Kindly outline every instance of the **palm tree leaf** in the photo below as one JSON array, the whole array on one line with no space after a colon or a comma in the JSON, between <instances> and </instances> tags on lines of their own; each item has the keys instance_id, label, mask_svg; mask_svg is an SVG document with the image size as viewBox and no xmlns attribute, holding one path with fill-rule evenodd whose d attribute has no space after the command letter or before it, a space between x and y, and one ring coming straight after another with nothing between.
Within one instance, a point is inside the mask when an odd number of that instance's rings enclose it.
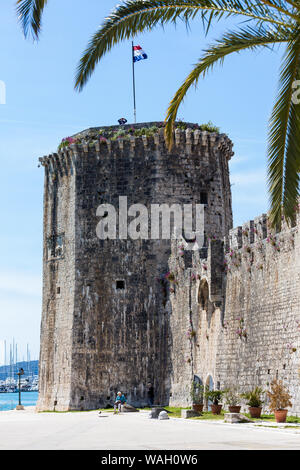
<instances>
[{"instance_id":1,"label":"palm tree leaf","mask_svg":"<svg viewBox=\"0 0 300 470\"><path fill-rule=\"evenodd\" d=\"M222 64L224 59L227 55L247 49L255 49L262 46L267 47L273 46L277 43L288 42L291 32L279 27L276 31L267 30L260 25L256 28L249 27L233 32L227 32L217 43L206 50L204 55L199 61L176 93L170 104L167 113L165 134L170 149L173 143L173 133L174 123L177 115L178 109L185 97L189 89L193 85L197 85L199 78L204 76L218 63Z\"/></svg>"},{"instance_id":2,"label":"palm tree leaf","mask_svg":"<svg viewBox=\"0 0 300 470\"><path fill-rule=\"evenodd\" d=\"M280 227L282 214L282 210L288 221L292 221L294 214L294 210L297 200L299 188L300 130L299 124L300 114L299 106L293 102L294 82L299 78L300 58L300 32L296 31L296 35L295 39L289 42L285 55L280 76L279 95L272 112L270 123L268 157L269 162L268 167L268 177L271 209L270 212L270 222L273 227Z\"/></svg>"},{"instance_id":3,"label":"palm tree leaf","mask_svg":"<svg viewBox=\"0 0 300 470\"><path fill-rule=\"evenodd\" d=\"M126 39L130 39L138 33L150 30L158 25L162 26L169 22L174 23L179 19L188 24L190 20L194 18L196 14L200 14L203 21L206 26L206 31L210 26L213 19L220 19L224 15L228 16L233 15L241 15L261 23L265 21L288 28L290 25L284 22L273 13L267 6L263 6L257 2L246 0L242 1L234 0L227 1L223 0L127 0L126 2L118 6L105 20L103 24L91 39L81 59L77 69L75 87L80 91L84 86L93 72L97 64L101 59L115 44Z\"/></svg>"},{"instance_id":4,"label":"palm tree leaf","mask_svg":"<svg viewBox=\"0 0 300 470\"><path fill-rule=\"evenodd\" d=\"M273 1L267 0L260 0L260 3L272 9L274 9L278 11L281 15L288 16L297 22L299 21L299 5L297 5L295 1L289 0L271 0ZM292 6L292 8L289 7Z\"/></svg>"},{"instance_id":5,"label":"palm tree leaf","mask_svg":"<svg viewBox=\"0 0 300 470\"><path fill-rule=\"evenodd\" d=\"M39 34L41 29L41 19L43 12L48 0L17 0L17 12L19 20L22 26L23 31L26 38L30 32L34 39L38 39Z\"/></svg>"},{"instance_id":6,"label":"palm tree leaf","mask_svg":"<svg viewBox=\"0 0 300 470\"><path fill-rule=\"evenodd\" d=\"M298 206L299 190L300 155L300 109L299 105L293 105L290 114L285 163L285 171L283 195L283 213L286 219L289 223L293 223L296 215L296 210ZM300 73L297 78L300 79Z\"/></svg>"},{"instance_id":7,"label":"palm tree leaf","mask_svg":"<svg viewBox=\"0 0 300 470\"><path fill-rule=\"evenodd\" d=\"M294 0L296 1L290 0L286 0L286 2L292 6L295 10L299 10L300 3L299 0Z\"/></svg>"}]
</instances>

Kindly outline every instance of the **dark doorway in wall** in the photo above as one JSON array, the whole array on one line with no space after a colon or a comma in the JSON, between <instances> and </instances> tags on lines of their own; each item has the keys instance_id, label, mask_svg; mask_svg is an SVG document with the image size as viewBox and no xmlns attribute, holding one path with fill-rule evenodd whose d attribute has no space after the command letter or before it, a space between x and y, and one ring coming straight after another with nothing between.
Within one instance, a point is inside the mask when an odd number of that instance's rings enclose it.
<instances>
[{"instance_id":1,"label":"dark doorway in wall","mask_svg":"<svg viewBox=\"0 0 300 470\"><path fill-rule=\"evenodd\" d=\"M213 379L211 375L209 375L206 380L205 386L206 390L214 390L214 383ZM206 411L207 409L208 411L211 404L212 404L211 400L205 399L205 403L204 403Z\"/></svg>"},{"instance_id":2,"label":"dark doorway in wall","mask_svg":"<svg viewBox=\"0 0 300 470\"><path fill-rule=\"evenodd\" d=\"M206 311L208 310L209 292L209 288L206 279L202 279L200 283L198 294L198 302L200 305L201 309Z\"/></svg>"},{"instance_id":3,"label":"dark doorway in wall","mask_svg":"<svg viewBox=\"0 0 300 470\"><path fill-rule=\"evenodd\" d=\"M214 306L212 302L210 301L209 296L209 286L207 281L204 277L204 279L201 279L198 292L198 302L200 310L206 312L206 316L209 329L210 327L211 320L214 312Z\"/></svg>"},{"instance_id":4,"label":"dark doorway in wall","mask_svg":"<svg viewBox=\"0 0 300 470\"><path fill-rule=\"evenodd\" d=\"M200 377L196 375L194 375L194 383L195 381L198 385L199 382L199 385L203 385L203 383Z\"/></svg>"}]
</instances>

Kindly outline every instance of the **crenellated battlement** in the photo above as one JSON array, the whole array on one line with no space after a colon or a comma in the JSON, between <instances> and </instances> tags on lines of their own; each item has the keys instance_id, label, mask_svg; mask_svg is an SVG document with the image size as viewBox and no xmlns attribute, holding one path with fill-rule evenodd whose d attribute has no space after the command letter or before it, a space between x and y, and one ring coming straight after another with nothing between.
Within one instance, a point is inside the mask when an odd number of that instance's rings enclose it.
<instances>
[{"instance_id":1,"label":"crenellated battlement","mask_svg":"<svg viewBox=\"0 0 300 470\"><path fill-rule=\"evenodd\" d=\"M267 214L263 214L256 218L245 223L241 226L236 227L229 231L228 244L229 250L238 250L248 246L265 240L271 237L279 238L280 236L289 232L293 233L299 225L300 221L299 213L297 213L297 218L295 227L289 227L285 221L283 221L281 231L274 233L274 230L271 230L268 225L268 218Z\"/></svg>"},{"instance_id":2,"label":"crenellated battlement","mask_svg":"<svg viewBox=\"0 0 300 470\"><path fill-rule=\"evenodd\" d=\"M229 233L229 248L235 250L242 248L244 245L248 245L254 243L259 240L267 239L268 227L268 221L267 214L263 214L256 218L245 223L241 226L232 229Z\"/></svg>"},{"instance_id":3,"label":"crenellated battlement","mask_svg":"<svg viewBox=\"0 0 300 470\"><path fill-rule=\"evenodd\" d=\"M159 152L175 153L179 150L185 154L196 156L201 156L208 157L212 151L221 151L228 161L233 155L233 144L226 134L220 134L216 132L201 131L200 129L189 127L185 130L176 128L174 132L174 145L171 151L167 149L163 126L156 131L158 132L151 136L147 135L135 136L129 134L115 139L103 137L110 128L92 128L77 134L72 137L80 142L78 143L73 143L55 153L39 158L40 164L51 171L67 172L71 164L75 164L78 159L83 157L90 152L95 152L98 158L108 155L122 157L123 154L140 157L142 152L147 152L153 150L159 150ZM120 126L120 129L126 131L131 126ZM103 130L103 135L98 134L100 130ZM139 127L146 126L141 124Z\"/></svg>"}]
</instances>

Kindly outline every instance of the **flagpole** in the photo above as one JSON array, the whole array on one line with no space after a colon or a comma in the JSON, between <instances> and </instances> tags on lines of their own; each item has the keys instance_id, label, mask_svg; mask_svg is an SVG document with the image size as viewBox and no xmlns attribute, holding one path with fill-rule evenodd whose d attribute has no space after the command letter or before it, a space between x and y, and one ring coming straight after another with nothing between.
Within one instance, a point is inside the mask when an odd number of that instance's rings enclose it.
<instances>
[{"instance_id":1,"label":"flagpole","mask_svg":"<svg viewBox=\"0 0 300 470\"><path fill-rule=\"evenodd\" d=\"M132 62L133 80L133 92L134 110L134 122L136 125L136 99L135 82L135 76L134 59L134 44L132 40Z\"/></svg>"}]
</instances>

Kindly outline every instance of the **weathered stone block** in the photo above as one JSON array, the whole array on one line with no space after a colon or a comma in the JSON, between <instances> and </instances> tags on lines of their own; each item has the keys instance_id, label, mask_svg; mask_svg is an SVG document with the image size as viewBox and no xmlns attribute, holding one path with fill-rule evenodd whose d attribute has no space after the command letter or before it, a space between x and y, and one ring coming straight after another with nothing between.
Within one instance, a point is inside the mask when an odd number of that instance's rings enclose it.
<instances>
[{"instance_id":1,"label":"weathered stone block","mask_svg":"<svg viewBox=\"0 0 300 470\"><path fill-rule=\"evenodd\" d=\"M121 406L121 412L125 413L138 412L139 412L139 410L133 406L132 406L128 404L125 404Z\"/></svg>"},{"instance_id":2,"label":"weathered stone block","mask_svg":"<svg viewBox=\"0 0 300 470\"><path fill-rule=\"evenodd\" d=\"M230 248L235 250L236 249L240 249L242 246L242 228L241 226L234 229L230 230Z\"/></svg>"},{"instance_id":3,"label":"weathered stone block","mask_svg":"<svg viewBox=\"0 0 300 470\"><path fill-rule=\"evenodd\" d=\"M156 407L152 409L149 414L149 418L152 419L158 419L159 416L161 412L168 412L162 407Z\"/></svg>"},{"instance_id":4,"label":"weathered stone block","mask_svg":"<svg viewBox=\"0 0 300 470\"><path fill-rule=\"evenodd\" d=\"M168 420L169 418L168 413L165 411L161 411L159 414L158 419L161 420Z\"/></svg>"},{"instance_id":5,"label":"weathered stone block","mask_svg":"<svg viewBox=\"0 0 300 470\"><path fill-rule=\"evenodd\" d=\"M25 410L24 406L22 405L17 405L16 408L16 410L21 411Z\"/></svg>"},{"instance_id":6,"label":"weathered stone block","mask_svg":"<svg viewBox=\"0 0 300 470\"><path fill-rule=\"evenodd\" d=\"M196 417L200 416L200 413L195 412L194 410L188 409L185 409L181 410L181 417L185 419Z\"/></svg>"},{"instance_id":7,"label":"weathered stone block","mask_svg":"<svg viewBox=\"0 0 300 470\"><path fill-rule=\"evenodd\" d=\"M233 424L238 423L250 423L252 422L250 419L243 415L239 413L225 413L224 418L224 422L227 423Z\"/></svg>"}]
</instances>

